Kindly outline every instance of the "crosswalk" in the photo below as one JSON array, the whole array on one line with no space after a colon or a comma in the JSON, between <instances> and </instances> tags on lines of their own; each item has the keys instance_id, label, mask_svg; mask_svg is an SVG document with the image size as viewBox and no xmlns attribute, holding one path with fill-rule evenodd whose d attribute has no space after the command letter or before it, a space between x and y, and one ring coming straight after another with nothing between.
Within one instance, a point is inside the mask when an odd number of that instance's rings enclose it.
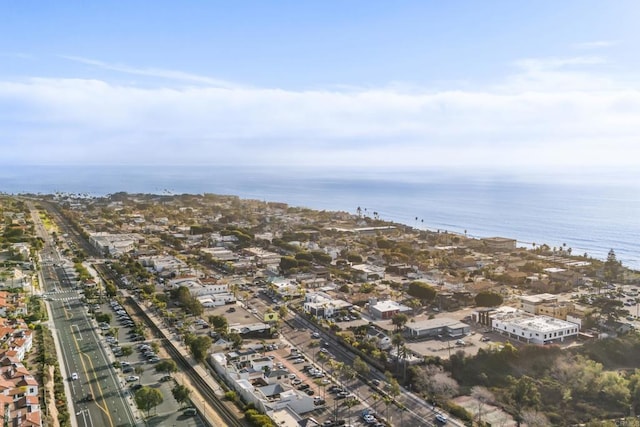
<instances>
[{"instance_id":1,"label":"crosswalk","mask_svg":"<svg viewBox=\"0 0 640 427\"><path fill-rule=\"evenodd\" d=\"M50 291L45 293L46 298L51 301L75 301L80 300L81 297L76 290L56 290L54 291Z\"/></svg>"}]
</instances>

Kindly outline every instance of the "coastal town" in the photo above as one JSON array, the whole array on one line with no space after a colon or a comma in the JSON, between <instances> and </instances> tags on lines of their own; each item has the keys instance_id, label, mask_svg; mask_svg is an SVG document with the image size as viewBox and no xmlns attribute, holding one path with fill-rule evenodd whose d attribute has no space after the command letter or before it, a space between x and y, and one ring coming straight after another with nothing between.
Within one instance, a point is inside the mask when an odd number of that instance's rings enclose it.
<instances>
[{"instance_id":1,"label":"coastal town","mask_svg":"<svg viewBox=\"0 0 640 427\"><path fill-rule=\"evenodd\" d=\"M509 237L473 238L464 234L387 222L364 206L354 206L353 212L318 211L277 202L242 199L236 196L117 193L102 197L74 194L0 196L0 320L3 329L0 371L3 403L0 412L7 426L148 425L344 426L519 425L617 425L636 425L640 407L640 336L640 273L618 263L614 247L604 261L577 253L565 244L521 243Z\"/></svg>"}]
</instances>

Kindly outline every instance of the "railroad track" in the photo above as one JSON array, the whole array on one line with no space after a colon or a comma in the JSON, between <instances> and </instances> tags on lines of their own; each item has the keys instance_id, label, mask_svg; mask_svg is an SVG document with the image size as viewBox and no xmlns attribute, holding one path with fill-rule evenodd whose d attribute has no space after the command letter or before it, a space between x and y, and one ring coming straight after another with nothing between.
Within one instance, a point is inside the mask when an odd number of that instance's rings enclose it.
<instances>
[{"instance_id":1,"label":"railroad track","mask_svg":"<svg viewBox=\"0 0 640 427\"><path fill-rule=\"evenodd\" d=\"M182 372L189 376L193 384L198 390L201 395L210 403L221 418L225 421L225 425L231 427L244 427L244 425L237 417L234 412L227 407L219 398L209 384L197 373L195 369L183 355L178 351L170 340L163 336L162 332L156 324L152 322L144 310L142 310L134 299L129 296L128 301L135 309L138 315L142 317L153 332L154 335L162 339L162 342L169 355L178 365Z\"/></svg>"}]
</instances>

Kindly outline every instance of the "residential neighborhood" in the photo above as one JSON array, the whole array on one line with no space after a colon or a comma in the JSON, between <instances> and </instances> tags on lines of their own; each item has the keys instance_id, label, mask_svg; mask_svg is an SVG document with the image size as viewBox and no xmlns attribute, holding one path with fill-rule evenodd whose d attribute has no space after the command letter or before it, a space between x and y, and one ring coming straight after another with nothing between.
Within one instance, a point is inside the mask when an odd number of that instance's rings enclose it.
<instances>
[{"instance_id":1,"label":"residential neighborhood","mask_svg":"<svg viewBox=\"0 0 640 427\"><path fill-rule=\"evenodd\" d=\"M478 239L441 230L427 231L382 221L358 212L321 212L275 203L206 194L169 196L118 193L107 197L82 197L59 194L33 199L31 212L22 201L2 198L5 244L0 313L7 323L4 379L18 387L29 384L29 393L4 392L13 399L11 413L25 425L43 425L39 413L42 385L19 364L31 351L32 330L18 320L29 317L28 299L44 294L37 275L38 246L32 238L10 238L32 226L31 214L44 220L60 254L70 261L59 263L92 319L105 319L95 329L106 338L118 367L126 345L117 341L141 339L147 347L157 337L166 339L174 349L182 346L211 376L206 379L222 390L216 398L245 412L250 409L282 425L409 425L410 420L427 419L429 424L490 422L513 426L523 421L523 411L544 408L543 396L523 409L509 400L510 388L520 380L495 378L489 372L483 385L465 374L460 362L472 366L484 359L501 357L516 366L511 354L561 350L552 357L567 357L582 348L594 355L599 343L614 339L632 346L637 340L640 275L617 263L613 250L605 261L572 254L571 248L532 244L525 248L512 239L501 237ZM104 298L109 299L124 327L133 329L126 339L109 324L110 317L102 314ZM478 411L478 386L491 396ZM76 233L74 238L53 221L54 215ZM156 363L164 359L155 351L144 357ZM206 422L206 398L198 412ZM619 373L621 382L632 380ZM581 413L571 415L579 422Z\"/></svg>"}]
</instances>

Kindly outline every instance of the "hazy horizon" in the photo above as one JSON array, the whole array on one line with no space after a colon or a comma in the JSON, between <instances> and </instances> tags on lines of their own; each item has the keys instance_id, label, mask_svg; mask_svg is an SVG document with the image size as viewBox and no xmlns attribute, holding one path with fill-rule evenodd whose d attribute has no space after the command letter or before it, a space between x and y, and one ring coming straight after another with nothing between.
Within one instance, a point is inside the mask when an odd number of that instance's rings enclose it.
<instances>
[{"instance_id":1,"label":"hazy horizon","mask_svg":"<svg viewBox=\"0 0 640 427\"><path fill-rule=\"evenodd\" d=\"M382 2L285 2L274 5L244 5L213 2L189 8L169 2L141 2L89 6L75 1L34 7L17 3L6 9L0 25L0 125L1 164L251 164L277 168L283 165L421 169L486 170L509 173L567 173L595 169L632 171L639 166L640 150L640 79L638 75L638 29L635 21L640 5L634 1L607 2L591 0L526 4L498 1L489 3L405 1L394 5Z\"/></svg>"}]
</instances>

